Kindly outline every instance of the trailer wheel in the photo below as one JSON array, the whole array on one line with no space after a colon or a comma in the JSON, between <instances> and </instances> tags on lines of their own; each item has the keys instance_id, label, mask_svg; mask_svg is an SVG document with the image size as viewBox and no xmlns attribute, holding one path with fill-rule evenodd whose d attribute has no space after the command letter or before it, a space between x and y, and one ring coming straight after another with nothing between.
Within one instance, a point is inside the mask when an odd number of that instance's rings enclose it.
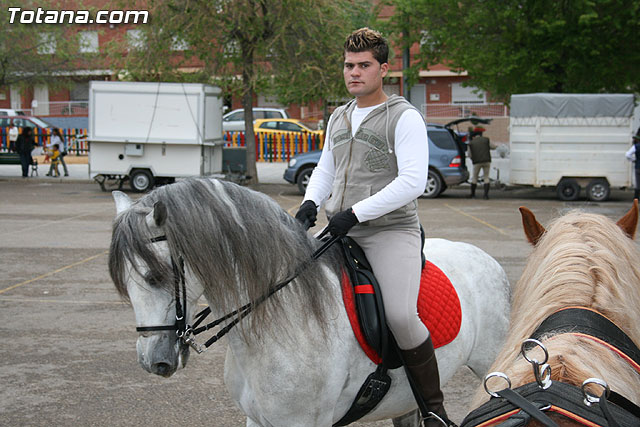
<instances>
[{"instance_id":1,"label":"trailer wheel","mask_svg":"<svg viewBox=\"0 0 640 427\"><path fill-rule=\"evenodd\" d=\"M132 171L129 178L130 180L130 185L132 189L137 192L145 192L152 188L154 184L154 180L153 176L150 171L143 169L139 169Z\"/></svg>"},{"instance_id":2,"label":"trailer wheel","mask_svg":"<svg viewBox=\"0 0 640 427\"><path fill-rule=\"evenodd\" d=\"M560 200L567 201L574 201L578 199L580 191L580 187L575 179L567 179L565 178L560 181L557 186L557 195Z\"/></svg>"},{"instance_id":3,"label":"trailer wheel","mask_svg":"<svg viewBox=\"0 0 640 427\"><path fill-rule=\"evenodd\" d=\"M600 202L608 200L610 193L610 187L608 181L605 179L595 179L590 181L586 188L587 198L592 201Z\"/></svg>"}]
</instances>

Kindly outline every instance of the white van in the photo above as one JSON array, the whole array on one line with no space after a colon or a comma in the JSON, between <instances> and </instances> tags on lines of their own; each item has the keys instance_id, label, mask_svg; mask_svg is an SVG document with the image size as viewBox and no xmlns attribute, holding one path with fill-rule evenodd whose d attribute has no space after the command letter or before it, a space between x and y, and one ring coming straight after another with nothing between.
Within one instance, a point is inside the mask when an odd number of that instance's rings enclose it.
<instances>
[{"instance_id":1,"label":"white van","mask_svg":"<svg viewBox=\"0 0 640 427\"><path fill-rule=\"evenodd\" d=\"M21 110L9 109L0 109L0 116L23 116L27 115Z\"/></svg>"},{"instance_id":2,"label":"white van","mask_svg":"<svg viewBox=\"0 0 640 427\"><path fill-rule=\"evenodd\" d=\"M236 131L244 132L245 128L244 119L244 109L237 109L223 115L223 131L238 132ZM253 117L254 121L258 119L272 119L289 118L288 114L284 109L261 107L255 107L253 110Z\"/></svg>"}]
</instances>

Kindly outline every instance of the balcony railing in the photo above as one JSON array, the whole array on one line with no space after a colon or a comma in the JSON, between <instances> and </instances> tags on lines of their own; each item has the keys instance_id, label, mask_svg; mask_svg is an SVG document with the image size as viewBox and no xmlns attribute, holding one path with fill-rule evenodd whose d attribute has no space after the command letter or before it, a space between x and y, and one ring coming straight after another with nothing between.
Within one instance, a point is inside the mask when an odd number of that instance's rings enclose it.
<instances>
[{"instance_id":1,"label":"balcony railing","mask_svg":"<svg viewBox=\"0 0 640 427\"><path fill-rule=\"evenodd\" d=\"M508 117L509 113L508 108L505 104L499 103L484 103L452 104L428 103L421 106L422 113L426 116L427 120L434 118L440 118L453 119L466 117L474 115L484 118L489 118Z\"/></svg>"},{"instance_id":2,"label":"balcony railing","mask_svg":"<svg viewBox=\"0 0 640 427\"><path fill-rule=\"evenodd\" d=\"M64 101L62 102L58 102L38 103L38 106L33 109L33 113L38 116L88 116L88 101Z\"/></svg>"}]
</instances>

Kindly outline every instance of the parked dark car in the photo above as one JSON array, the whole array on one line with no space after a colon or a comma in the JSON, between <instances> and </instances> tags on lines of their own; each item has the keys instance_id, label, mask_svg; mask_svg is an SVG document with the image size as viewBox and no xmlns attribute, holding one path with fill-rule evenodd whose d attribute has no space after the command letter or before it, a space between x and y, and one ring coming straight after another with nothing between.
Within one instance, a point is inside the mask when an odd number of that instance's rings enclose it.
<instances>
[{"instance_id":1,"label":"parked dark car","mask_svg":"<svg viewBox=\"0 0 640 427\"><path fill-rule=\"evenodd\" d=\"M456 135L454 131L444 125L428 124L429 150L429 168L426 187L423 196L429 198L436 197L446 190L447 186L459 184L468 180L469 174L464 161L466 147ZM290 160L289 165L284 174L284 180L297 185L300 193L304 194L310 175L317 164L322 152L318 150L297 155Z\"/></svg>"}]
</instances>

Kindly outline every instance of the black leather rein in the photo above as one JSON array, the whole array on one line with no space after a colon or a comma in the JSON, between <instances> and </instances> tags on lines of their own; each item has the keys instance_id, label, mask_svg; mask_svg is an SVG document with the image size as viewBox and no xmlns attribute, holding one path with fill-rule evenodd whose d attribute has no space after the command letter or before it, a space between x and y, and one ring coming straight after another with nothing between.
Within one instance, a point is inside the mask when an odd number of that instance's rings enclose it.
<instances>
[{"instance_id":1,"label":"black leather rein","mask_svg":"<svg viewBox=\"0 0 640 427\"><path fill-rule=\"evenodd\" d=\"M314 261L327 251L331 245L341 238L332 236L311 255L310 259L302 263L291 276L282 282L271 287L267 293L256 300L241 307L203 326L199 326L211 312L211 308L207 307L194 316L195 322L193 326L186 323L187 306L184 267L184 261L181 256L177 264L171 256L172 267L174 274L174 287L176 307L176 322L172 325L148 326L136 327L137 332L149 332L169 330L174 330L183 343L192 347L197 353L201 353L225 335L255 308L277 292L286 286L300 274ZM230 319L234 319L216 334L206 341L202 346L196 343L193 337ZM151 239L152 243L167 240L167 236L163 235Z\"/></svg>"}]
</instances>

